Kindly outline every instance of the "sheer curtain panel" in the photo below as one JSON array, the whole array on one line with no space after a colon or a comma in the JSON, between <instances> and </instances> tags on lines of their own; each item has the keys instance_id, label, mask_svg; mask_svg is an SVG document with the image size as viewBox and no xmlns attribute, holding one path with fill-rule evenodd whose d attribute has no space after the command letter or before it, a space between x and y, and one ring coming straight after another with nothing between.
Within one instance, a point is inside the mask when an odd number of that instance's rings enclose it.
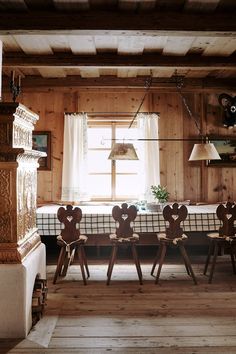
<instances>
[{"instance_id":1,"label":"sheer curtain panel","mask_svg":"<svg viewBox=\"0 0 236 354\"><path fill-rule=\"evenodd\" d=\"M78 202L90 199L89 198L87 184L88 177L87 160L88 147L87 140L87 114L65 114L64 121L64 142L63 157L62 180L62 195L61 197L62 201Z\"/></svg>"},{"instance_id":2,"label":"sheer curtain panel","mask_svg":"<svg viewBox=\"0 0 236 354\"><path fill-rule=\"evenodd\" d=\"M138 151L140 163L139 171L140 185L140 191L139 200L147 200L147 202L154 202L154 199L150 189L151 185L156 185L160 184L160 175L159 152L159 141L150 141L140 141ZM158 139L159 134L158 131L158 122L159 116L156 114L147 114L141 113L137 115L137 123L139 134L139 139Z\"/></svg>"}]
</instances>

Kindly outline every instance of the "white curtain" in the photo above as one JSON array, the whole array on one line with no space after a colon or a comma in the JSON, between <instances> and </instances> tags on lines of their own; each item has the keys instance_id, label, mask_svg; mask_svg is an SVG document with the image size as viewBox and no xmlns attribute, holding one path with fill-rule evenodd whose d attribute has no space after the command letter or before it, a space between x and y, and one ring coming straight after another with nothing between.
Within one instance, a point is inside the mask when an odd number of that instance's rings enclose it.
<instances>
[{"instance_id":1,"label":"white curtain","mask_svg":"<svg viewBox=\"0 0 236 354\"><path fill-rule=\"evenodd\" d=\"M61 197L62 201L80 202L89 199L87 183L88 176L87 161L88 148L87 137L87 114L65 114L64 129L64 140L63 157L62 180L62 195Z\"/></svg>"},{"instance_id":2,"label":"white curtain","mask_svg":"<svg viewBox=\"0 0 236 354\"><path fill-rule=\"evenodd\" d=\"M159 152L159 141L140 141L138 150L139 156L139 162L140 164L139 169L140 187L140 191L139 200L145 200L149 203L155 201L150 189L151 185L156 185L160 184L160 175ZM139 139L157 139L159 135L158 130L158 122L159 116L156 114L147 114L141 113L137 115L137 122L139 134Z\"/></svg>"}]
</instances>

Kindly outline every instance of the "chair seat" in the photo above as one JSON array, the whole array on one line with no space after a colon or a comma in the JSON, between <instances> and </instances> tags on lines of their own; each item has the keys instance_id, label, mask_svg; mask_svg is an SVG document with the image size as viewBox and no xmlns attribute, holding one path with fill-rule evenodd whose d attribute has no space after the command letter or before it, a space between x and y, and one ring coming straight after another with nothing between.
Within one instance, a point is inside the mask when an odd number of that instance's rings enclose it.
<instances>
[{"instance_id":1,"label":"chair seat","mask_svg":"<svg viewBox=\"0 0 236 354\"><path fill-rule=\"evenodd\" d=\"M62 236L63 235L58 235L57 238L57 244L61 247L65 247L67 254L68 252L68 255L69 259L71 255L71 251L77 246L86 243L87 239L88 239L87 236L83 235L79 235L78 239L70 242L69 243L64 240Z\"/></svg>"},{"instance_id":2,"label":"chair seat","mask_svg":"<svg viewBox=\"0 0 236 354\"><path fill-rule=\"evenodd\" d=\"M157 234L158 241L163 241L170 244L171 243L173 243L175 246L180 241L182 242L188 239L188 236L184 234L180 237L171 239L168 237L166 233L159 233L161 234Z\"/></svg>"},{"instance_id":3,"label":"chair seat","mask_svg":"<svg viewBox=\"0 0 236 354\"><path fill-rule=\"evenodd\" d=\"M67 245L69 246L75 244L86 243L88 238L86 235L79 235L78 239L77 239L73 241L68 243L63 239L62 235L58 235L57 237L57 241L58 245L62 246L64 243L65 247Z\"/></svg>"},{"instance_id":4,"label":"chair seat","mask_svg":"<svg viewBox=\"0 0 236 354\"><path fill-rule=\"evenodd\" d=\"M207 234L207 238L208 237L212 239L216 239L220 241L220 240L224 241L228 241L231 242L236 241L236 235L233 236L221 235L218 233L211 233Z\"/></svg>"},{"instance_id":5,"label":"chair seat","mask_svg":"<svg viewBox=\"0 0 236 354\"><path fill-rule=\"evenodd\" d=\"M119 236L119 237L115 234L110 234L109 237L112 243L135 243L139 241L139 235L134 233L133 235L129 237L125 237Z\"/></svg>"}]
</instances>

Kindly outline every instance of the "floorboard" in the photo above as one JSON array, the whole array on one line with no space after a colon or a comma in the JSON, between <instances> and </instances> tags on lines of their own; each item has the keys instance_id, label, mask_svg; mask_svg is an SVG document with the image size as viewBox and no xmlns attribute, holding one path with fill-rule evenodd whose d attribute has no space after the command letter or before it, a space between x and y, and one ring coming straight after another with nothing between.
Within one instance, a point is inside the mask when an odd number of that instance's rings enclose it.
<instances>
[{"instance_id":1,"label":"floorboard","mask_svg":"<svg viewBox=\"0 0 236 354\"><path fill-rule=\"evenodd\" d=\"M151 265L151 260L145 259L141 264L144 278L143 285L139 284L137 274L133 264L126 260L120 260L115 265L110 285L106 286L107 259L90 260L89 264L91 276L86 286L83 285L79 268L77 264L71 266L66 277L58 279L57 284L53 285L52 281L55 270L55 264L50 263L47 267L47 274L49 290L46 309L43 318L34 326L26 339L22 340L0 340L0 353L25 354L61 353L100 354L108 353L137 354L155 353L170 354L214 354L236 354L236 276L232 274L232 268L227 256L220 256L217 264L212 284L208 284L208 277L203 275L204 257L192 256L192 262L193 268L198 281L198 285L194 284L192 280L186 273L185 268L178 258L173 257L169 259L167 264L163 266L159 284L155 285L155 279L150 275Z\"/></svg>"}]
</instances>

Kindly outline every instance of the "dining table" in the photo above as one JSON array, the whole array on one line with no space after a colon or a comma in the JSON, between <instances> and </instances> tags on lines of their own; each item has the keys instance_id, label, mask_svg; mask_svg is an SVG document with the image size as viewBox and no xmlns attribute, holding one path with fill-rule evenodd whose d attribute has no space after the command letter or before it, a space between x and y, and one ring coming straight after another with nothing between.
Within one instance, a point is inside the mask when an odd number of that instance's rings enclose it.
<instances>
[{"instance_id":1,"label":"dining table","mask_svg":"<svg viewBox=\"0 0 236 354\"><path fill-rule=\"evenodd\" d=\"M115 222L112 216L112 211L113 205L78 205L82 211L82 218L78 227L80 229L80 233L89 236L87 245L102 245L109 244L109 234L114 233L116 226ZM203 205L187 205L188 215L186 219L182 224L184 231L188 234L197 234L201 235L211 231L217 231L220 225L220 222L216 214L216 209L219 204L207 204ZM133 226L135 232L140 234L140 244L156 244L157 242L156 234L165 231L168 224L163 217L162 212L158 212L147 210L138 210ZM59 204L47 204L37 208L36 215L36 221L39 235L47 237L54 236L54 237L59 235L63 226L57 218L57 211L59 207L64 206Z\"/></svg>"}]
</instances>

